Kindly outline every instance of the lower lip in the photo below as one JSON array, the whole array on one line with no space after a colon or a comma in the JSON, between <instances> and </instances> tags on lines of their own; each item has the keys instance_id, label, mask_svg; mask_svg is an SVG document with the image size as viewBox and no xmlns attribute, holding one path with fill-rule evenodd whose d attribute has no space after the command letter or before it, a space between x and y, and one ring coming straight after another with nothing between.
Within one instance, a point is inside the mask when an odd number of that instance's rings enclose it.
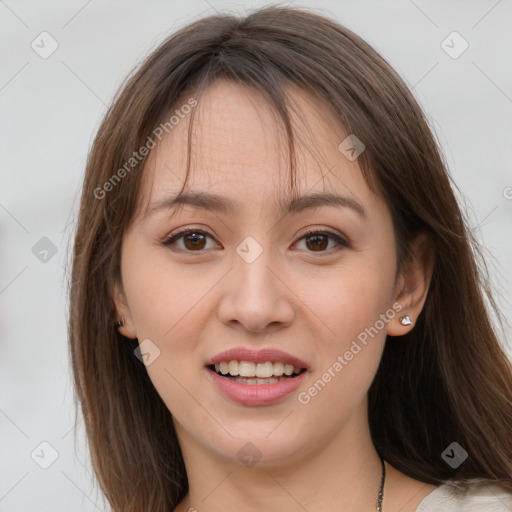
<instances>
[{"instance_id":1,"label":"lower lip","mask_svg":"<svg viewBox=\"0 0 512 512\"><path fill-rule=\"evenodd\" d=\"M239 383L225 377L220 376L213 370L206 368L207 373L223 394L235 402L245 405L269 405L279 402L283 400L299 387L304 380L307 372L304 371L296 377L272 384L251 385Z\"/></svg>"}]
</instances>

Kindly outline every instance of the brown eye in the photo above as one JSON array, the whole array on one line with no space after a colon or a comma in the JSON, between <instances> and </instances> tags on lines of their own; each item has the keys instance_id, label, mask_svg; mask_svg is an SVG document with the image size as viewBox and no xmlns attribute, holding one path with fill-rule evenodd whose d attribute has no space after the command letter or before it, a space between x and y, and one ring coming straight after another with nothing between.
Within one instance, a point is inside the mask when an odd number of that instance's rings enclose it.
<instances>
[{"instance_id":1,"label":"brown eye","mask_svg":"<svg viewBox=\"0 0 512 512\"><path fill-rule=\"evenodd\" d=\"M185 252L204 252L207 247L207 238L214 240L210 234L201 230L195 230L187 229L173 235L163 243L166 246L177 246L177 250ZM310 231L301 237L300 241L304 240L307 252L313 252L320 253L329 252L329 243L333 241L340 247L348 247L348 243L341 237L335 233L319 231ZM177 242L183 242L180 244Z\"/></svg>"},{"instance_id":2,"label":"brown eye","mask_svg":"<svg viewBox=\"0 0 512 512\"><path fill-rule=\"evenodd\" d=\"M305 240L306 248L308 252L329 252L327 249L330 241L334 241L338 246L348 247L348 243L341 237L335 233L319 231L310 231L301 237L300 241Z\"/></svg>"},{"instance_id":3,"label":"brown eye","mask_svg":"<svg viewBox=\"0 0 512 512\"><path fill-rule=\"evenodd\" d=\"M199 249L203 249L205 245L205 238L203 234L194 232L184 236L184 244L186 248L192 250Z\"/></svg>"},{"instance_id":4,"label":"brown eye","mask_svg":"<svg viewBox=\"0 0 512 512\"><path fill-rule=\"evenodd\" d=\"M178 247L179 250L183 250L187 252L202 252L205 248L207 244L207 238L214 238L206 232L199 230L184 230L173 235L167 240L163 244L167 246L171 246L176 245L178 241L183 241L182 247Z\"/></svg>"},{"instance_id":5,"label":"brown eye","mask_svg":"<svg viewBox=\"0 0 512 512\"><path fill-rule=\"evenodd\" d=\"M318 235L314 235L307 237L309 241L310 242L306 242L307 247L312 250L315 251L321 251L325 249L328 245L328 239L329 238L324 235L320 234L320 235L316 234Z\"/></svg>"}]
</instances>

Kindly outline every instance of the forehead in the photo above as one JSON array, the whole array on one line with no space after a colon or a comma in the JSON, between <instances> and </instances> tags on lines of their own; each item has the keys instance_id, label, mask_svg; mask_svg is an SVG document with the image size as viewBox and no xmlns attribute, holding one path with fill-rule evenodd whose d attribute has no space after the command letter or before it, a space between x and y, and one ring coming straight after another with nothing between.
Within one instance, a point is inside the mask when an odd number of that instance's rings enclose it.
<instances>
[{"instance_id":1,"label":"forehead","mask_svg":"<svg viewBox=\"0 0 512 512\"><path fill-rule=\"evenodd\" d=\"M227 80L217 80L202 94L195 109L191 143L190 177L187 182L187 190L217 193L234 198L233 203L242 205L254 199L272 205L286 201L290 192L290 157L287 137L280 117L260 93ZM328 191L353 196L364 202L372 196L356 161L350 161L339 151L338 146L348 135L326 103L314 96L294 86L286 86L290 101L289 110L296 154L296 181L299 195ZM189 114L180 116L180 120L151 152L143 175L141 196L146 198L148 207L165 196L175 195L182 189L187 167L187 143L190 118ZM173 111L180 108L178 102Z\"/></svg>"}]
</instances>

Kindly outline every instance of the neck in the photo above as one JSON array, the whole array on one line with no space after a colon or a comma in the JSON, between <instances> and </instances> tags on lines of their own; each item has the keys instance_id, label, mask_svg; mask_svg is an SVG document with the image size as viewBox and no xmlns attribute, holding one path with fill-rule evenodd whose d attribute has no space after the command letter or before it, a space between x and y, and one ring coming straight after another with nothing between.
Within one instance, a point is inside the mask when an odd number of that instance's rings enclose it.
<instances>
[{"instance_id":1,"label":"neck","mask_svg":"<svg viewBox=\"0 0 512 512\"><path fill-rule=\"evenodd\" d=\"M321 510L327 512L375 510L382 477L382 467L380 458L373 445L368 429L361 430L362 418L353 417L340 431L334 433L330 439L321 446L307 446L300 452L302 456L297 456L284 465L265 457L265 452L271 446L268 439L252 440L254 446L261 446L262 458L251 467L220 456L198 444L176 425L186 465L189 484L189 494L176 510L180 512L192 509L202 512L223 512L227 510L243 510L249 512L264 510L269 512L287 510ZM243 446L248 440L234 440L235 445Z\"/></svg>"}]
</instances>

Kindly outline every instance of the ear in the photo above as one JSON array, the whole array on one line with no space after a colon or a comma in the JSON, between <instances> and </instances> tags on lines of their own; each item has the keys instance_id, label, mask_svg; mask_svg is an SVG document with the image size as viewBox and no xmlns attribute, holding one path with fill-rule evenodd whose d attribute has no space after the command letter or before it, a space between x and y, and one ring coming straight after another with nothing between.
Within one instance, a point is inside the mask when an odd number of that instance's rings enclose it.
<instances>
[{"instance_id":1,"label":"ear","mask_svg":"<svg viewBox=\"0 0 512 512\"><path fill-rule=\"evenodd\" d=\"M426 299L431 281L434 263L434 252L431 240L427 233L423 232L417 236L411 244L411 256L408 261L404 264L404 268L397 280L395 292L394 302L402 305L400 312L388 323L387 334L391 336L400 336L409 332L413 329L416 321L420 314ZM411 318L412 325L403 325L400 319L407 315Z\"/></svg>"},{"instance_id":2,"label":"ear","mask_svg":"<svg viewBox=\"0 0 512 512\"><path fill-rule=\"evenodd\" d=\"M132 318L126 299L124 291L119 283L117 281L113 287L114 300L117 317L117 321L121 321L122 325L118 327L118 331L125 337L133 339L137 338L135 327Z\"/></svg>"}]
</instances>

